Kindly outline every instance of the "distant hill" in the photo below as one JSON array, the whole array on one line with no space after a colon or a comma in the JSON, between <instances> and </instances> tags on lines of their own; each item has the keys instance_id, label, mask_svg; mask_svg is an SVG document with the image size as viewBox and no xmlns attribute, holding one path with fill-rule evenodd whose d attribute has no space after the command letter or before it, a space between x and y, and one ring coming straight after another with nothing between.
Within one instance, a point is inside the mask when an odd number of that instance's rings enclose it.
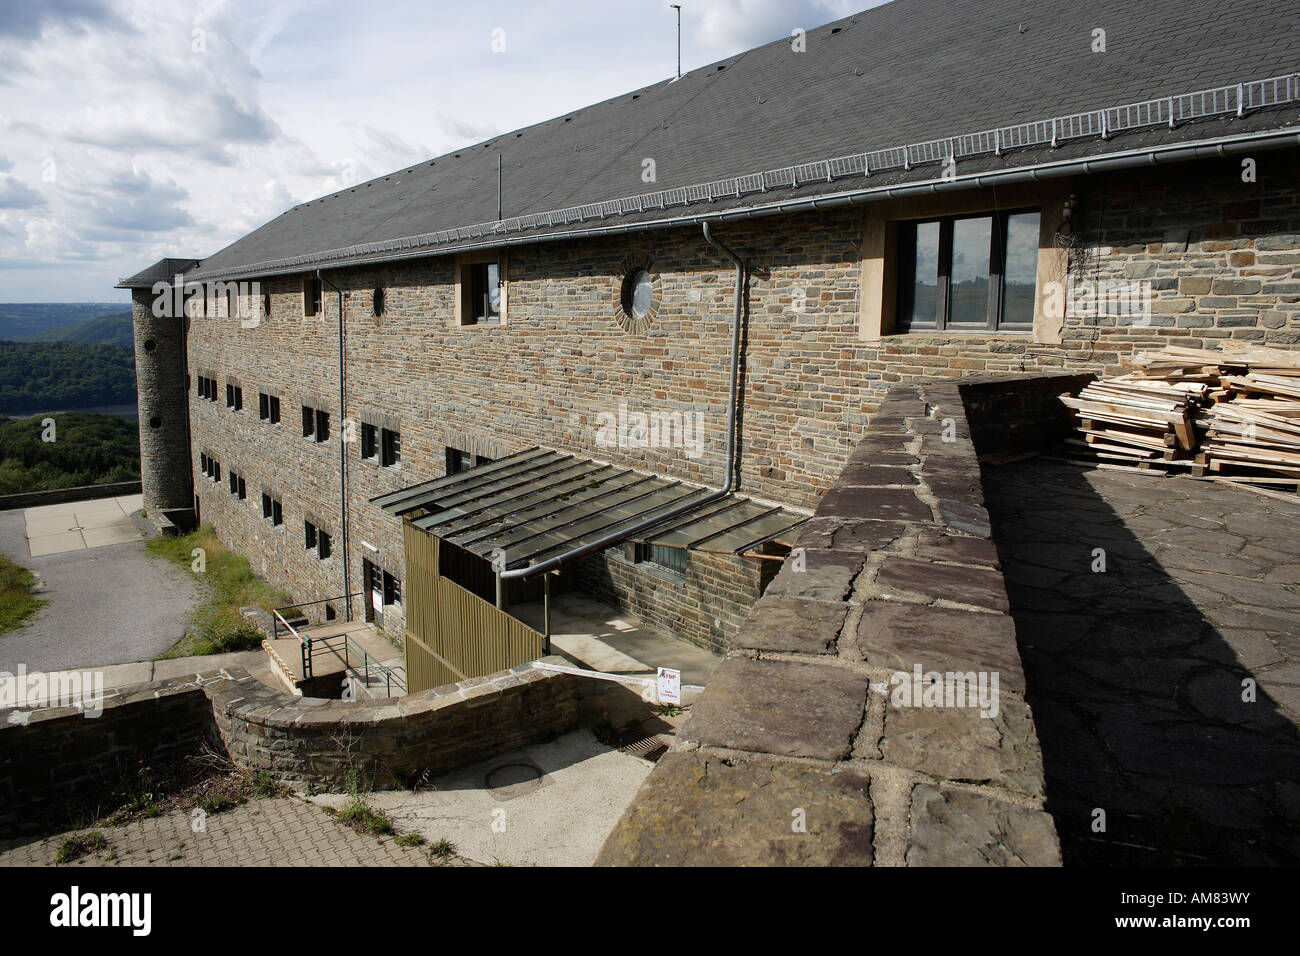
<instances>
[{"instance_id":1,"label":"distant hill","mask_svg":"<svg viewBox=\"0 0 1300 956\"><path fill-rule=\"evenodd\" d=\"M134 347L132 315L129 310L118 314L108 315L45 331L14 337L13 341L24 342L69 342Z\"/></svg>"},{"instance_id":2,"label":"distant hill","mask_svg":"<svg viewBox=\"0 0 1300 956\"><path fill-rule=\"evenodd\" d=\"M0 339L10 340L77 324L108 315L117 315L129 309L128 303L119 301L106 303L0 303Z\"/></svg>"},{"instance_id":3,"label":"distant hill","mask_svg":"<svg viewBox=\"0 0 1300 956\"><path fill-rule=\"evenodd\" d=\"M0 413L9 414L136 403L134 349L109 345L92 345L70 342L22 343L0 341Z\"/></svg>"}]
</instances>

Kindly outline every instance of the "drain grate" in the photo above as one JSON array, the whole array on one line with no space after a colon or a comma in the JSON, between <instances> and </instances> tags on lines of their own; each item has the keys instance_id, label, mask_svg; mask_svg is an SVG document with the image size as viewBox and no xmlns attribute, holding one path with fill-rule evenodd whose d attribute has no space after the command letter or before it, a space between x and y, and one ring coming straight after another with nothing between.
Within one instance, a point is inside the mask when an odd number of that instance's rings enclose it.
<instances>
[{"instance_id":1,"label":"drain grate","mask_svg":"<svg viewBox=\"0 0 1300 956\"><path fill-rule=\"evenodd\" d=\"M663 734L656 734L638 738L625 743L619 748L620 752L655 762L667 751L672 738Z\"/></svg>"}]
</instances>

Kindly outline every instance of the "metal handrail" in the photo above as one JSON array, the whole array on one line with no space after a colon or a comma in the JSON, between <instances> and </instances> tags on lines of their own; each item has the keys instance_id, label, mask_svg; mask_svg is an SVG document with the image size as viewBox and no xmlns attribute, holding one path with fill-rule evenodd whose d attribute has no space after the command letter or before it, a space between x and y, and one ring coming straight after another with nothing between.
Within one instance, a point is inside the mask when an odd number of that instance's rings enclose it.
<instances>
[{"instance_id":1,"label":"metal handrail","mask_svg":"<svg viewBox=\"0 0 1300 956\"><path fill-rule=\"evenodd\" d=\"M287 630L299 640L302 658L303 674L304 681L312 676L311 648L313 639L308 635L299 633L284 617L281 612L286 610L304 608L358 596L364 592L356 592L351 594L326 598L308 602L299 602L273 609L273 639L278 639L278 632L279 624L283 623Z\"/></svg>"}]
</instances>

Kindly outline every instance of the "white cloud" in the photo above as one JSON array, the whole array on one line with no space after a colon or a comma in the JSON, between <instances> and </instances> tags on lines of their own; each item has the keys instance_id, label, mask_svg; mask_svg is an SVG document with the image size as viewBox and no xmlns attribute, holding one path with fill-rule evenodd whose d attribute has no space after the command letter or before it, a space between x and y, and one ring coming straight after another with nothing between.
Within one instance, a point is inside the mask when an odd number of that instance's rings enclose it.
<instances>
[{"instance_id":1,"label":"white cloud","mask_svg":"<svg viewBox=\"0 0 1300 956\"><path fill-rule=\"evenodd\" d=\"M46 0L42 3L0 2L0 266L6 273L1 299L34 301L60 299L104 300L114 282L165 255L207 256L300 202L671 76L675 63L674 14L661 0L478 0L449 16L446 5L419 0L370 0L359 9L354 0L113 0ZM683 59L686 70L840 16L857 4L833 0L691 0L683 11ZM61 264L75 265L53 291L50 271ZM495 30L504 31L505 52L491 50Z\"/></svg>"}]
</instances>

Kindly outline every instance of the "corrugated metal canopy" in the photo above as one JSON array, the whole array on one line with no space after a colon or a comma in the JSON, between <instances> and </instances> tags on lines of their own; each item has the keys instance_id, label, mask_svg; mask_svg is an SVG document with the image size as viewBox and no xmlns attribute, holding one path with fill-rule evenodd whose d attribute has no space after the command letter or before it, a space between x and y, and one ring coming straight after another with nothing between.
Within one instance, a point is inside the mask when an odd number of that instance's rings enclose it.
<instances>
[{"instance_id":1,"label":"corrugated metal canopy","mask_svg":"<svg viewBox=\"0 0 1300 956\"><path fill-rule=\"evenodd\" d=\"M606 536L615 535L613 543L630 540L717 553L741 553L770 541L792 544L794 531L806 520L807 514L774 505L765 505L737 495L709 502L710 489L662 476L650 475L549 449L531 448L499 460L371 499L389 513L403 516L417 527L490 561L498 549L505 553L506 570L538 563ZM633 537L634 526L657 514L689 503L694 497L701 506ZM628 537L617 538L620 526L629 529Z\"/></svg>"}]
</instances>

